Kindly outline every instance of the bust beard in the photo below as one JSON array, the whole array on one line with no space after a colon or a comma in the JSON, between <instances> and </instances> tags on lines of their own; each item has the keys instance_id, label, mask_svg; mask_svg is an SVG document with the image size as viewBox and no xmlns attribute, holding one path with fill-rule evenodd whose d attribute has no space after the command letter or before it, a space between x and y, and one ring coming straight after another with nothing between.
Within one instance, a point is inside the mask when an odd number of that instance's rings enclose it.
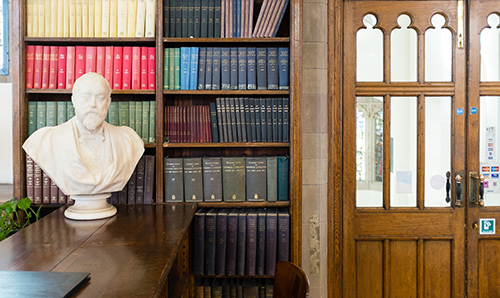
<instances>
[{"instance_id":1,"label":"bust beard","mask_svg":"<svg viewBox=\"0 0 500 298\"><path fill-rule=\"evenodd\" d=\"M78 120L83 124L85 128L91 132L95 132L102 124L105 119L98 112L90 111L78 116Z\"/></svg>"}]
</instances>

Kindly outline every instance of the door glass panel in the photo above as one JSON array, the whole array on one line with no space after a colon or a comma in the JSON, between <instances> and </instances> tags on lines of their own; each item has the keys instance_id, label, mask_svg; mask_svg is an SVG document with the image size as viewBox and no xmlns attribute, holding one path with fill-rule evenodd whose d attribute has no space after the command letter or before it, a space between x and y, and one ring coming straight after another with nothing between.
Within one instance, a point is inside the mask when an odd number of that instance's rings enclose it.
<instances>
[{"instance_id":1,"label":"door glass panel","mask_svg":"<svg viewBox=\"0 0 500 298\"><path fill-rule=\"evenodd\" d=\"M495 13L488 15L487 22L489 27L482 30L480 34L480 48L481 46L480 54L481 58L480 73L480 81L500 81L500 61L499 57L500 53L499 49L500 47L500 29L496 27L498 26L500 22L499 15Z\"/></svg>"},{"instance_id":2,"label":"door glass panel","mask_svg":"<svg viewBox=\"0 0 500 298\"><path fill-rule=\"evenodd\" d=\"M425 37L425 81L442 81L449 82L451 81L452 67L452 36L450 30L443 27L446 21L443 15L439 14L436 14L432 17L431 22L434 27L426 30Z\"/></svg>"},{"instance_id":3,"label":"door glass panel","mask_svg":"<svg viewBox=\"0 0 500 298\"><path fill-rule=\"evenodd\" d=\"M487 97L480 97L480 141L479 151L481 173L485 176L484 185L484 202L485 206L500 206L500 186L499 171L500 163L498 151L498 146L499 142L498 136L499 132L498 132L500 121L499 122L500 97L496 96L489 96Z\"/></svg>"},{"instance_id":4,"label":"door glass panel","mask_svg":"<svg viewBox=\"0 0 500 298\"><path fill-rule=\"evenodd\" d=\"M391 127L390 137L391 137L391 153L390 202L391 207L416 207L416 185L417 173L416 169L417 161L417 97L391 97L391 111L390 115Z\"/></svg>"},{"instance_id":5,"label":"door glass panel","mask_svg":"<svg viewBox=\"0 0 500 298\"><path fill-rule=\"evenodd\" d=\"M401 28L394 29L391 34L391 81L398 82L406 82L410 81L415 82L417 79L417 34L415 30L407 27L410 25L411 21L410 16L403 14L398 17L398 24Z\"/></svg>"},{"instance_id":6,"label":"door glass panel","mask_svg":"<svg viewBox=\"0 0 500 298\"><path fill-rule=\"evenodd\" d=\"M357 33L356 40L357 56L357 81L362 81L383 82L383 34L380 29L372 28L377 24L377 19L373 14L368 14L363 17L363 22L366 28L360 29Z\"/></svg>"},{"instance_id":7,"label":"door glass panel","mask_svg":"<svg viewBox=\"0 0 500 298\"><path fill-rule=\"evenodd\" d=\"M357 110L356 121L357 125L356 134L356 165L357 207L381 207L383 203L382 189L383 181L383 101L381 97L357 97Z\"/></svg>"},{"instance_id":8,"label":"door glass panel","mask_svg":"<svg viewBox=\"0 0 500 298\"><path fill-rule=\"evenodd\" d=\"M451 171L451 97L427 97L425 100L425 200L424 205L427 207L447 207L451 205L445 201L446 195L446 172Z\"/></svg>"}]
</instances>

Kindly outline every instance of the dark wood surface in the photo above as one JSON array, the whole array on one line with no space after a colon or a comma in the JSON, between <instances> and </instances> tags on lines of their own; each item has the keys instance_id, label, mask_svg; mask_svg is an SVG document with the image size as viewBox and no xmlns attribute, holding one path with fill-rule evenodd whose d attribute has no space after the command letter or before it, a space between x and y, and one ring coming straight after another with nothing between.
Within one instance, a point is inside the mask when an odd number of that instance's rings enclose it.
<instances>
[{"instance_id":1,"label":"dark wood surface","mask_svg":"<svg viewBox=\"0 0 500 298\"><path fill-rule=\"evenodd\" d=\"M91 280L76 293L76 297L156 297L164 290L169 272L175 260L183 239L187 233L196 209L196 205L181 204L177 205L120 205L116 216L106 219L90 221L77 221L66 219L63 214L65 208L61 208L27 228L0 242L0 270L74 272L90 272Z\"/></svg>"}]
</instances>

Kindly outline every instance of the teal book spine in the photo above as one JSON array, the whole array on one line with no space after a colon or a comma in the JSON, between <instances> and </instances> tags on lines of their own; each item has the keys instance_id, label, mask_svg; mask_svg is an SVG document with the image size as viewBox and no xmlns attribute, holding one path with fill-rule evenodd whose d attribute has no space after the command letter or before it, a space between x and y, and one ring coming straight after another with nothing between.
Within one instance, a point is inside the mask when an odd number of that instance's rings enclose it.
<instances>
[{"instance_id":1,"label":"teal book spine","mask_svg":"<svg viewBox=\"0 0 500 298\"><path fill-rule=\"evenodd\" d=\"M267 157L267 174L266 178L267 182L267 201L277 201L278 184L277 179L277 159L276 155L271 157Z\"/></svg>"},{"instance_id":2,"label":"teal book spine","mask_svg":"<svg viewBox=\"0 0 500 298\"><path fill-rule=\"evenodd\" d=\"M156 143L156 129L155 131L156 125L156 102L154 101L150 101L149 104L149 114L150 112L149 119L149 125L148 142L154 144L152 143Z\"/></svg>"},{"instance_id":3,"label":"teal book spine","mask_svg":"<svg viewBox=\"0 0 500 298\"><path fill-rule=\"evenodd\" d=\"M148 143L149 139L149 123L150 105L149 101L146 101L142 102L142 130L141 137L144 143Z\"/></svg>"},{"instance_id":4,"label":"teal book spine","mask_svg":"<svg viewBox=\"0 0 500 298\"><path fill-rule=\"evenodd\" d=\"M108 122L113 125L118 126L119 124L119 109L118 102L111 102L109 107L108 114Z\"/></svg>"},{"instance_id":5,"label":"teal book spine","mask_svg":"<svg viewBox=\"0 0 500 298\"><path fill-rule=\"evenodd\" d=\"M47 102L46 105L46 109L47 117L46 122L47 120L46 126L56 126L57 124L57 102L53 101L51 102Z\"/></svg>"},{"instance_id":6,"label":"teal book spine","mask_svg":"<svg viewBox=\"0 0 500 298\"><path fill-rule=\"evenodd\" d=\"M189 90L189 86L190 66L190 60L191 56L190 54L191 48L189 47L181 47L180 51L181 51L181 63L180 84L180 89L183 90Z\"/></svg>"},{"instance_id":7,"label":"teal book spine","mask_svg":"<svg viewBox=\"0 0 500 298\"><path fill-rule=\"evenodd\" d=\"M69 102L63 101L58 101L57 104L57 125L59 125L67 121L67 103Z\"/></svg>"},{"instance_id":8,"label":"teal book spine","mask_svg":"<svg viewBox=\"0 0 500 298\"><path fill-rule=\"evenodd\" d=\"M67 107L67 120L69 120L73 117L75 116L74 106L73 106L72 102L68 102Z\"/></svg>"},{"instance_id":9,"label":"teal book spine","mask_svg":"<svg viewBox=\"0 0 500 298\"><path fill-rule=\"evenodd\" d=\"M164 90L168 90L169 88L169 49L167 48L165 48L163 54L163 88Z\"/></svg>"},{"instance_id":10,"label":"teal book spine","mask_svg":"<svg viewBox=\"0 0 500 298\"><path fill-rule=\"evenodd\" d=\"M29 103L28 101L28 136L30 135L37 130L37 102L30 101Z\"/></svg>"},{"instance_id":11,"label":"teal book spine","mask_svg":"<svg viewBox=\"0 0 500 298\"><path fill-rule=\"evenodd\" d=\"M279 156L277 161L278 163L278 201L289 201L289 160L288 156Z\"/></svg>"},{"instance_id":12,"label":"teal book spine","mask_svg":"<svg viewBox=\"0 0 500 298\"><path fill-rule=\"evenodd\" d=\"M136 109L135 126L135 130L138 135L142 138L142 128L143 106L142 102L138 101L136 101Z\"/></svg>"},{"instance_id":13,"label":"teal book spine","mask_svg":"<svg viewBox=\"0 0 500 298\"><path fill-rule=\"evenodd\" d=\"M42 102L38 101L37 104L37 130L46 126L46 102Z\"/></svg>"},{"instance_id":14,"label":"teal book spine","mask_svg":"<svg viewBox=\"0 0 500 298\"><path fill-rule=\"evenodd\" d=\"M191 47L190 54L190 63L189 84L189 90L197 90L198 84L197 79L198 81L198 74L199 54L199 48L197 47Z\"/></svg>"},{"instance_id":15,"label":"teal book spine","mask_svg":"<svg viewBox=\"0 0 500 298\"><path fill-rule=\"evenodd\" d=\"M118 101L119 115L119 126L130 126L129 115L129 102L125 101L120 101L119 103Z\"/></svg>"}]
</instances>

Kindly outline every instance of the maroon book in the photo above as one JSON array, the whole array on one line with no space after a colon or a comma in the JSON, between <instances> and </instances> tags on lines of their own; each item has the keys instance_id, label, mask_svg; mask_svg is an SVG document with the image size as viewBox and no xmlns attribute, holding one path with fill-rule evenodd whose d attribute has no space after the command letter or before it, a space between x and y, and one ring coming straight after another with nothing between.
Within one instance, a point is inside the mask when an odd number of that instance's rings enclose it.
<instances>
[{"instance_id":1,"label":"maroon book","mask_svg":"<svg viewBox=\"0 0 500 298\"><path fill-rule=\"evenodd\" d=\"M34 203L34 162L30 156L26 154L26 189L27 197L29 198L32 203Z\"/></svg>"}]
</instances>

